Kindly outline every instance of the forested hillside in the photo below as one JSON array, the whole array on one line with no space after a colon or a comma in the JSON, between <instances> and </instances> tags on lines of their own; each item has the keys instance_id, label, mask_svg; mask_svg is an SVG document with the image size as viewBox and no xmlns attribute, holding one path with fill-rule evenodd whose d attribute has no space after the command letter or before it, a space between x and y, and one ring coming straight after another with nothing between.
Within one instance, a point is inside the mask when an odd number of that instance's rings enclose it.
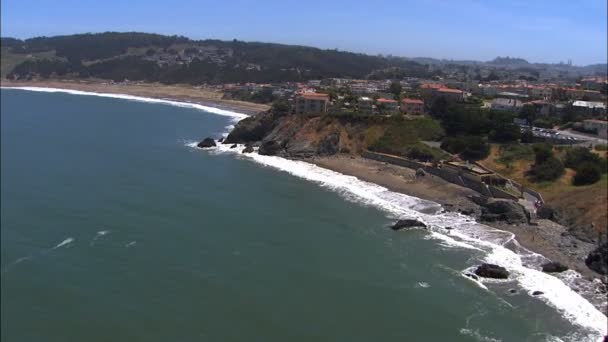
<instances>
[{"instance_id":1,"label":"forested hillside","mask_svg":"<svg viewBox=\"0 0 608 342\"><path fill-rule=\"evenodd\" d=\"M399 74L423 77L431 75L428 66L408 60L299 46L254 42L207 40L196 41L183 37L141 33L107 33L32 38L23 41L11 38L2 38L3 56L24 59L7 74L11 78L64 76L81 77L94 77L121 81L125 79L134 80L157 81L165 83L184 83L269 82L298 81L331 77L364 78L388 68L398 69ZM50 58L25 58L42 52L55 52Z\"/></svg>"}]
</instances>

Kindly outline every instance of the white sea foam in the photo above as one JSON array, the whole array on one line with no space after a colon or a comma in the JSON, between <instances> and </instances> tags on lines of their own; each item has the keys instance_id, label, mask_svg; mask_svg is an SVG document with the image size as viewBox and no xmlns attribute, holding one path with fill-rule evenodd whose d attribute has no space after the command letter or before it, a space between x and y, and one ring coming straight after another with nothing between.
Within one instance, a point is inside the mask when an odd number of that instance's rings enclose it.
<instances>
[{"instance_id":1,"label":"white sea foam","mask_svg":"<svg viewBox=\"0 0 608 342\"><path fill-rule=\"evenodd\" d=\"M34 87L1 87L4 89L16 89L40 92L48 92L53 93L57 92L77 95L96 96L113 98L134 101L142 102L163 104L186 108L192 108L204 111L210 113L230 117L234 123L248 116L246 114L238 113L233 111L206 106L194 103L175 101L174 100L150 98L123 94L107 93L89 92L77 90L56 88ZM227 128L231 128L233 126L227 126Z\"/></svg>"},{"instance_id":2,"label":"white sea foam","mask_svg":"<svg viewBox=\"0 0 608 342\"><path fill-rule=\"evenodd\" d=\"M128 248L135 245L136 243L136 241L132 241L128 243L124 246L127 248Z\"/></svg>"},{"instance_id":3,"label":"white sea foam","mask_svg":"<svg viewBox=\"0 0 608 342\"><path fill-rule=\"evenodd\" d=\"M103 236L109 233L111 231L105 230L101 231L98 231L91 241L90 244L92 247L98 239Z\"/></svg>"},{"instance_id":4,"label":"white sea foam","mask_svg":"<svg viewBox=\"0 0 608 342\"><path fill-rule=\"evenodd\" d=\"M347 200L378 208L396 218L401 217L415 218L429 225L433 237L441 239L443 243L457 247L480 250L486 253L485 261L502 265L511 272L510 278L517 281L522 287L530 292L541 289L545 294L539 298L562 313L571 322L594 332L594 339L607 333L608 319L586 300L557 278L533 269L525 267L522 262L522 256L505 247L505 243L515 242L513 233L498 230L480 224L458 214L448 213L430 215L421 212L425 206L438 204L402 194L392 192L384 187L300 161L294 161L272 156L263 156L256 153L241 154L244 145L231 150L227 145L219 144L217 148L209 150L213 153L233 153L252 160L264 166L271 167L310 181L336 192ZM119 94L87 92L75 90L33 87L14 87L18 89L45 92L60 92L73 94L108 97L142 102L157 103L201 110L210 113L230 117L232 124L248 116L230 111L191 103ZM52 249L69 244L74 240L70 237ZM522 248L526 257L541 256ZM454 228L448 237L444 234L447 226ZM187 146L196 148L196 142L186 142ZM136 243L132 241L127 247ZM233 124L226 128L231 129Z\"/></svg>"},{"instance_id":5,"label":"white sea foam","mask_svg":"<svg viewBox=\"0 0 608 342\"><path fill-rule=\"evenodd\" d=\"M73 242L74 240L74 239L70 237L68 238L67 238L58 244L54 247L51 249L56 249L60 248L64 246L66 246Z\"/></svg>"},{"instance_id":6,"label":"white sea foam","mask_svg":"<svg viewBox=\"0 0 608 342\"><path fill-rule=\"evenodd\" d=\"M596 336L606 334L607 318L589 302L556 277L524 266L521 255L503 245L516 243L514 234L496 229L477 223L462 215L453 213L444 213L431 215L421 212L421 203L430 203L414 197L392 192L381 186L361 180L355 177L342 174L301 161L295 161L273 156L264 156L256 153L242 154L243 145L231 150L228 145L220 144L215 148L209 149L209 153L232 153L244 158L250 159L264 166L273 168L310 181L336 192L347 200L378 208L395 218L407 217L417 219L429 225L432 238L440 239L445 244L456 247L471 249L484 252L484 261L506 267L511 273L509 281L517 281L519 285L530 293L537 290L543 291L545 295L534 298L542 300L559 311L571 322L587 329ZM540 255L527 250L517 244L519 250L527 258L534 257L543 258ZM492 282L485 279L477 284L487 289L483 283ZM187 146L196 148L196 143L188 142ZM448 235L445 228L449 226L453 228ZM431 201L430 205L438 205Z\"/></svg>"},{"instance_id":7,"label":"white sea foam","mask_svg":"<svg viewBox=\"0 0 608 342\"><path fill-rule=\"evenodd\" d=\"M424 282L418 282L416 286L417 287L424 288L428 288L431 286L428 283Z\"/></svg>"}]
</instances>

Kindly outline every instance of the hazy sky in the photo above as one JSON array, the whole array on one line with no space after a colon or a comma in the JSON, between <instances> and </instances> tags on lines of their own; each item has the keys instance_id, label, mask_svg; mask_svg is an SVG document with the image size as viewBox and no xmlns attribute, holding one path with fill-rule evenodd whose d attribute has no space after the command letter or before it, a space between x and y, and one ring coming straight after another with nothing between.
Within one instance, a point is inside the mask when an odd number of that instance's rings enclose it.
<instances>
[{"instance_id":1,"label":"hazy sky","mask_svg":"<svg viewBox=\"0 0 608 342\"><path fill-rule=\"evenodd\" d=\"M98 1L76 0L1 0L1 35L25 38L36 36L108 31L139 31L182 35L192 38L211 38L274 42L306 45L375 54L381 53L412 57L423 56L440 58L488 60L498 56L519 56L534 62L557 62L572 59L574 64L605 63L607 58L607 0L450 0L384 1L298 0L257 0L208 1L182 0L110 0Z\"/></svg>"}]
</instances>

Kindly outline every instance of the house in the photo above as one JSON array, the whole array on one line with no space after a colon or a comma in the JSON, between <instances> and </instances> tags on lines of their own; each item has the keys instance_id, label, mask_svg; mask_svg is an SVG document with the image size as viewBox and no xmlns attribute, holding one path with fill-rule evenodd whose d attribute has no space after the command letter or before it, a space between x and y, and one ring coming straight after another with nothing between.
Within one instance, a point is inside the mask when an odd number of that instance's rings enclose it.
<instances>
[{"instance_id":1,"label":"house","mask_svg":"<svg viewBox=\"0 0 608 342\"><path fill-rule=\"evenodd\" d=\"M368 97L360 97L358 101L358 109L361 113L369 115L373 114L374 107L373 103L373 99L372 99Z\"/></svg>"},{"instance_id":2,"label":"house","mask_svg":"<svg viewBox=\"0 0 608 342\"><path fill-rule=\"evenodd\" d=\"M424 113L424 101L418 99L414 99L407 98L403 99L402 99L400 108L402 113L412 114L416 115L420 115Z\"/></svg>"},{"instance_id":3,"label":"house","mask_svg":"<svg viewBox=\"0 0 608 342\"><path fill-rule=\"evenodd\" d=\"M501 92L495 95L498 97L503 98L517 99L524 100L528 98L529 97L528 95L512 92Z\"/></svg>"},{"instance_id":4,"label":"house","mask_svg":"<svg viewBox=\"0 0 608 342\"><path fill-rule=\"evenodd\" d=\"M433 97L437 98L442 97L448 101L451 102L464 102L465 98L465 92L461 90L448 88L439 88L434 91L434 96Z\"/></svg>"},{"instance_id":5,"label":"house","mask_svg":"<svg viewBox=\"0 0 608 342\"><path fill-rule=\"evenodd\" d=\"M507 98L497 98L492 101L491 105L491 109L496 110L516 112L520 111L523 106L522 100Z\"/></svg>"},{"instance_id":6,"label":"house","mask_svg":"<svg viewBox=\"0 0 608 342\"><path fill-rule=\"evenodd\" d=\"M398 102L392 99L382 98L378 98L377 101L379 111L384 114L390 114L398 112Z\"/></svg>"},{"instance_id":7,"label":"house","mask_svg":"<svg viewBox=\"0 0 608 342\"><path fill-rule=\"evenodd\" d=\"M527 93L531 98L542 99L549 99L553 96L552 95L553 92L551 88L542 86L536 86L530 85L526 87L527 89Z\"/></svg>"},{"instance_id":8,"label":"house","mask_svg":"<svg viewBox=\"0 0 608 342\"><path fill-rule=\"evenodd\" d=\"M308 93L300 93L296 95L295 106L295 114L315 114L326 113L329 102L329 94L325 94L306 92Z\"/></svg>"},{"instance_id":9,"label":"house","mask_svg":"<svg viewBox=\"0 0 608 342\"><path fill-rule=\"evenodd\" d=\"M608 137L608 121L602 120L596 120L593 119L589 120L584 120L583 123L583 128L588 131L595 131L600 138L607 139Z\"/></svg>"},{"instance_id":10,"label":"house","mask_svg":"<svg viewBox=\"0 0 608 342\"><path fill-rule=\"evenodd\" d=\"M522 104L524 105L522 106L532 106L535 110L536 113L543 116L549 116L555 113L555 107L551 102L544 100L533 100L535 101L530 101Z\"/></svg>"},{"instance_id":11,"label":"house","mask_svg":"<svg viewBox=\"0 0 608 342\"><path fill-rule=\"evenodd\" d=\"M606 104L602 102L580 101L573 101L572 106L577 112L592 116L601 116L606 115Z\"/></svg>"}]
</instances>

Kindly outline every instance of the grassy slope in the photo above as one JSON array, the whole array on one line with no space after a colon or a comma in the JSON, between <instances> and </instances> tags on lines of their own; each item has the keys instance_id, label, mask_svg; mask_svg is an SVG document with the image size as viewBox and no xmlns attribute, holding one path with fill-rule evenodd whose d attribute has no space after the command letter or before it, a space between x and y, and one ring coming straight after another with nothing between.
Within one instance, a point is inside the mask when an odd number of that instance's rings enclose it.
<instances>
[{"instance_id":1,"label":"grassy slope","mask_svg":"<svg viewBox=\"0 0 608 342\"><path fill-rule=\"evenodd\" d=\"M545 201L550 205L568 212L575 224L582 225L595 224L596 228L605 231L608 224L607 220L606 209L608 198L608 178L606 174L603 175L600 181L594 184L585 186L573 186L571 183L572 176L576 173L572 170L567 168L563 176L559 179L553 182L532 183L525 177L525 173L534 161L528 160L517 160L508 165L496 161L499 156L499 150L498 146L492 146L491 154L484 160L479 162L489 168L526 186L538 191L542 194Z\"/></svg>"}]
</instances>

